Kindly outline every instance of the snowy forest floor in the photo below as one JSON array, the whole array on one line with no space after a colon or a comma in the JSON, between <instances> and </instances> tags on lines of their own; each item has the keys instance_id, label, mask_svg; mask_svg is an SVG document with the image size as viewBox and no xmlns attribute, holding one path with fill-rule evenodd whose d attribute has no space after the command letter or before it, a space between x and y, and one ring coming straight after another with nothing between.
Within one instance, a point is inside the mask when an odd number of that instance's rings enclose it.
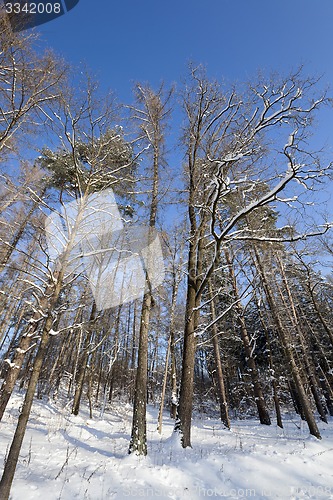
<instances>
[{"instance_id":1,"label":"snowy forest floor","mask_svg":"<svg viewBox=\"0 0 333 500\"><path fill-rule=\"evenodd\" d=\"M182 449L173 430L173 422L166 411L161 436L156 429L158 408L148 406L148 456L144 458L128 454L131 425L131 405L114 403L100 419L97 410L92 421L85 406L78 418L70 415L69 409L53 402L35 401L12 489L11 500L47 499L51 500L94 499L99 500L133 498L188 499L223 497L231 499L248 498L260 499L265 498L297 499L304 498L333 498L333 418L327 424L319 423L323 440L309 436L306 424L297 417L285 417L283 430L274 425L260 426L256 420L242 420L232 421L232 430L226 430L218 419L194 418L192 434L192 449ZM14 431L22 397L18 393L12 397L3 421L0 425L1 454L0 459L1 469Z\"/></svg>"}]
</instances>

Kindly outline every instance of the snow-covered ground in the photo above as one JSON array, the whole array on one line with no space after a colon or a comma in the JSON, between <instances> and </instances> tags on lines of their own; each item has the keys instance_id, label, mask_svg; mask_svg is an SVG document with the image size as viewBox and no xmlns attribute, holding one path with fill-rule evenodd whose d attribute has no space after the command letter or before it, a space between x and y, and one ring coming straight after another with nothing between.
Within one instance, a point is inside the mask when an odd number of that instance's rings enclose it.
<instances>
[{"instance_id":1,"label":"snow-covered ground","mask_svg":"<svg viewBox=\"0 0 333 500\"><path fill-rule=\"evenodd\" d=\"M225 430L218 420L195 418L193 428L192 449L182 449L173 431L173 423L166 412L161 436L156 430L157 408L149 407L148 424L149 455L145 458L127 454L131 425L131 406L123 404L113 405L100 420L97 410L94 420L89 419L86 409L78 418L70 415L69 410L53 403L35 401L33 410L13 485L11 500L42 499L46 500L151 498L162 499L194 499L223 497L231 499L250 498L260 499L265 498L298 499L302 498L327 499L333 498L333 419L327 424L319 423L323 438L320 442L309 435L306 424L296 417L285 420L285 428L261 426L254 420L232 421L232 431ZM1 456L1 467L14 430L21 399L20 395L14 395L0 428Z\"/></svg>"}]
</instances>

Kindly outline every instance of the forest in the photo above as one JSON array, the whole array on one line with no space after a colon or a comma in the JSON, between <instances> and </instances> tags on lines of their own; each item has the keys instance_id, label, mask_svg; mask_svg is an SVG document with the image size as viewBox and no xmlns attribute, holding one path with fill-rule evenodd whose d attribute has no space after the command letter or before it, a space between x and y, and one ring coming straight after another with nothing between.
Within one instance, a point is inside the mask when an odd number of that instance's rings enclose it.
<instances>
[{"instance_id":1,"label":"forest","mask_svg":"<svg viewBox=\"0 0 333 500\"><path fill-rule=\"evenodd\" d=\"M24 394L11 442L2 444L7 450L0 487L0 499L8 499L33 405L37 401L56 401L74 416L79 416L83 405L87 405L91 419L103 418L113 402L132 405L132 423L128 454L147 456L147 404L158 407L157 430L161 433L166 411L174 422L174 432L183 449L190 448L193 410L218 418L226 429L232 429L234 420L253 419L263 426L277 425L282 430L286 412L295 412L306 424L308 433L320 441L319 421L326 423L333 414L333 334L332 215L329 209L332 174L331 152L315 133L323 109L332 111L332 98L317 76L309 76L303 66L281 75L258 73L248 82L232 84L210 78L203 66L192 62L184 73L184 81L169 87L162 83L156 88L142 82L134 85L132 102L120 103L113 92L105 93L87 68L72 68L53 51L41 49L37 35L25 32L13 34L4 17L0 21L0 300L0 420L4 419L13 394ZM141 268L131 270L134 282L122 284L102 274L105 265L124 266L120 276L125 280L133 257Z\"/></svg>"}]
</instances>

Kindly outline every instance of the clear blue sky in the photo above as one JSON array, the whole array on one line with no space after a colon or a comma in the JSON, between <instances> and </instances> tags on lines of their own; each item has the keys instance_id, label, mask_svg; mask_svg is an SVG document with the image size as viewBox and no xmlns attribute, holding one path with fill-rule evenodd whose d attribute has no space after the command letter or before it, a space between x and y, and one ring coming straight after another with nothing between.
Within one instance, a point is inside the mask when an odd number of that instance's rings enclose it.
<instances>
[{"instance_id":1,"label":"clear blue sky","mask_svg":"<svg viewBox=\"0 0 333 500\"><path fill-rule=\"evenodd\" d=\"M142 80L157 84L160 80L177 81L189 60L204 63L213 76L225 76L228 80L249 78L259 68L266 70L287 70L303 62L311 73L325 73L326 81L333 82L333 63L332 59L333 41L333 0L327 0L228 0L117 0L80 0L79 4L69 13L39 28L48 44L75 64L83 60L96 72L103 83L117 90L122 100L128 96L133 81Z\"/></svg>"}]
</instances>

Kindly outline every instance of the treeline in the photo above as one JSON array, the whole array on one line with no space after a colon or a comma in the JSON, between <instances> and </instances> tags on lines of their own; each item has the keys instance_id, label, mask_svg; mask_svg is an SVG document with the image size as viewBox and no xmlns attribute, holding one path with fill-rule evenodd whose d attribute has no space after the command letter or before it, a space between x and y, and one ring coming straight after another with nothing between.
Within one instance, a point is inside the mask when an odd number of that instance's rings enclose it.
<instances>
[{"instance_id":1,"label":"treeline","mask_svg":"<svg viewBox=\"0 0 333 500\"><path fill-rule=\"evenodd\" d=\"M26 393L0 485L0 498L8 498L34 397L68 400L72 413L78 415L82 400L88 401L91 417L101 417L113 400L133 403L133 423L129 452L146 455L146 401L161 405L157 429L162 430L164 408L168 408L184 448L191 445L191 423L193 404L208 412L218 411L225 428L232 426L232 419L253 416L266 426L273 421L282 428L284 412L294 409L308 425L310 433L320 439L317 421L333 415L333 296L332 277L325 270L325 259L333 255L330 224L311 203L318 198L325 214L325 195L332 173L327 151L317 149L311 135L313 120L330 101L317 79L304 76L303 68L287 75L262 76L236 88L209 79L203 68L191 66L181 87L152 89L148 84L136 84L131 104L120 105L113 94L104 95L90 74L72 70L52 52L41 53L40 42L32 35L13 34L2 17L0 64L0 251L1 281L0 342L1 358L0 419L16 386ZM166 274L163 284L153 289L148 273L143 297L108 308L99 307L78 254L73 258L82 226L82 216L92 197L112 189L123 225L134 230L140 224L158 231L163 250ZM46 222L55 213L62 221L53 233ZM66 208L75 202L79 206L69 222ZM53 256L48 231L59 244ZM180 131L175 127L183 117ZM63 235L61 224L68 225Z\"/></svg>"}]
</instances>

